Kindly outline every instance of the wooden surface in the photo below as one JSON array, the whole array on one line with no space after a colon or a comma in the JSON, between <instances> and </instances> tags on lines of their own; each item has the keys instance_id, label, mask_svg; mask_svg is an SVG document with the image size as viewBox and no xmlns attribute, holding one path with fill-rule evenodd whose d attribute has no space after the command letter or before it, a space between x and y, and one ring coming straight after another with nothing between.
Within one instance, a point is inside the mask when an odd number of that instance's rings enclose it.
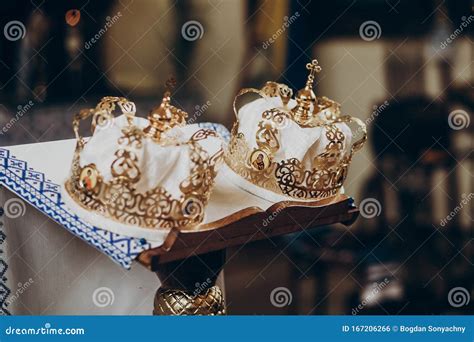
<instances>
[{"instance_id":1,"label":"wooden surface","mask_svg":"<svg viewBox=\"0 0 474 342\"><path fill-rule=\"evenodd\" d=\"M203 254L250 242L287 234L324 225L339 223L349 225L353 223L357 217L359 212L352 199L344 195L340 195L335 198L317 202L295 202L289 201L276 203L265 211L257 207L249 207L214 222L199 226L194 230L183 231L173 230L162 246L141 253L138 257L138 261L153 271L159 270L158 265L191 257L196 255Z\"/></svg>"}]
</instances>

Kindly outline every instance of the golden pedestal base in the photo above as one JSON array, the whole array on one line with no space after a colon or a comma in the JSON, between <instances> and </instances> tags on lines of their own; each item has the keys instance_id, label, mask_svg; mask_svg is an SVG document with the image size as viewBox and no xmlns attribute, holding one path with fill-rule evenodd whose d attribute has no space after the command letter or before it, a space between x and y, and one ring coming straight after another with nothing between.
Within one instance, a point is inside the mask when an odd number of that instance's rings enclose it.
<instances>
[{"instance_id":1,"label":"golden pedestal base","mask_svg":"<svg viewBox=\"0 0 474 342\"><path fill-rule=\"evenodd\" d=\"M225 315L225 305L223 293L218 286L213 286L202 293L196 294L181 290L165 289L160 288L155 295L153 315Z\"/></svg>"}]
</instances>

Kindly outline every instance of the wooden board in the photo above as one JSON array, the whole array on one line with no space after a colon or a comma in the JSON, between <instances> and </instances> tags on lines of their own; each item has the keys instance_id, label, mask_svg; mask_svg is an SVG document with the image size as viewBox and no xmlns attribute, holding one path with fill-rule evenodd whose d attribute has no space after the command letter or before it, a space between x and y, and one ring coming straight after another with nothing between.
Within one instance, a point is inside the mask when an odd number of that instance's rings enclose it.
<instances>
[{"instance_id":1,"label":"wooden board","mask_svg":"<svg viewBox=\"0 0 474 342\"><path fill-rule=\"evenodd\" d=\"M334 198L316 202L298 202L288 201L276 203L266 210L256 207L249 207L234 213L219 220L186 231L172 230L162 246L142 252L138 257L138 261L153 271L157 269L160 264L187 258L193 256L223 249L230 247L268 238L292 233L319 226L340 223L347 225L352 224L358 216L359 212L352 199L344 195L340 195Z\"/></svg>"}]
</instances>

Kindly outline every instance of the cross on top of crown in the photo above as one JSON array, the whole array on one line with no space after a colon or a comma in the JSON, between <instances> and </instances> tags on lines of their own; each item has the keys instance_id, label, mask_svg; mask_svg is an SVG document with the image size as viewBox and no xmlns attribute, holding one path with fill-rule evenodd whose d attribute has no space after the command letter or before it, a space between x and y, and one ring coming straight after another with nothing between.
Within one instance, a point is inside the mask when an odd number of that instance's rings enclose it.
<instances>
[{"instance_id":1,"label":"cross on top of crown","mask_svg":"<svg viewBox=\"0 0 474 342\"><path fill-rule=\"evenodd\" d=\"M307 63L306 68L311 71L309 75L308 74L307 87L313 88L312 87L314 79L316 73L318 73L322 70L321 66L319 66L318 62L315 58L311 63Z\"/></svg>"}]
</instances>

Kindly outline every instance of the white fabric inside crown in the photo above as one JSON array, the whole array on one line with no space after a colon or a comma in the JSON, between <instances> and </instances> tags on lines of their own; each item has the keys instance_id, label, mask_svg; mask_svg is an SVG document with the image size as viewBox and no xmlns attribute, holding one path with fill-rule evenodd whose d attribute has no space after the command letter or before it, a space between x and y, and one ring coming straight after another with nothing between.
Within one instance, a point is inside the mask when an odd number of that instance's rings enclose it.
<instances>
[{"instance_id":1,"label":"white fabric inside crown","mask_svg":"<svg viewBox=\"0 0 474 342\"><path fill-rule=\"evenodd\" d=\"M141 177L136 186L137 192L145 192L159 186L163 187L175 197L179 197L181 193L178 185L189 176L192 166L189 156L189 145L185 144L195 132L201 129L197 124L180 127L175 127L165 133L163 137L171 137L177 141L178 145L169 145L164 147L147 138L142 140L143 146L139 149L127 146L127 149L131 149L138 157L138 166L141 172ZM109 182L113 177L111 171L111 166L116 157L114 153L122 147L118 143L118 139L123 135L121 130L127 126L127 119L123 115L118 117L103 127L97 126L93 136L89 140L81 153L80 160L81 167L93 163L102 176L105 182ZM217 137L210 136L197 142L212 156L222 150L222 140ZM135 116L133 124L142 129L148 125L148 120Z\"/></svg>"},{"instance_id":2,"label":"white fabric inside crown","mask_svg":"<svg viewBox=\"0 0 474 342\"><path fill-rule=\"evenodd\" d=\"M313 169L313 160L316 156L324 151L329 142L322 127L303 128L291 119L287 119L285 123L279 126L279 135L280 149L273 155L276 162L292 158L296 158L303 162L304 167L308 169ZM256 133L258 129L258 124L262 119L262 113L273 108L280 108L284 105L279 97L272 97L270 98L261 98L253 101L241 107L238 112L239 126L239 131L245 135L248 144L251 149L257 148L256 137ZM343 123L337 123L336 126L341 130L345 137L343 144L345 153L350 151L352 136L351 130L347 124ZM288 104L288 108L293 108L297 103L292 98Z\"/></svg>"}]
</instances>

